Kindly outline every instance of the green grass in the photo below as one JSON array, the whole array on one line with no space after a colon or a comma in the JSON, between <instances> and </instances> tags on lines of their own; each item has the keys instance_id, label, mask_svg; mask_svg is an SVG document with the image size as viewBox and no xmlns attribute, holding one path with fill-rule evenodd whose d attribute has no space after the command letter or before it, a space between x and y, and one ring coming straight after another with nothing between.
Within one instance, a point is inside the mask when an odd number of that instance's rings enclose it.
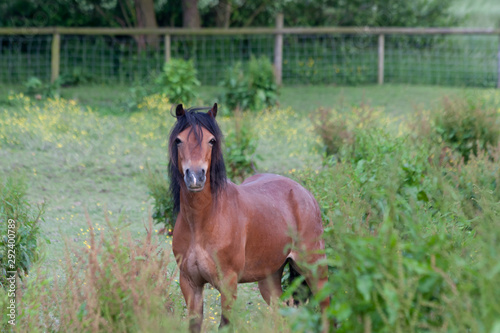
<instances>
[{"instance_id":1,"label":"green grass","mask_svg":"<svg viewBox=\"0 0 500 333\"><path fill-rule=\"evenodd\" d=\"M307 114L321 107L339 109L345 109L355 105L365 104L374 107L383 107L390 115L402 115L411 113L418 109L428 109L437 105L442 100L443 96L461 94L468 91L488 91L488 89L448 87L417 85L406 85L386 84L381 86L373 85L346 87L342 87L331 85L323 85L285 86L280 89L279 104L281 109L290 107L299 114ZM130 87L122 85L95 85L91 86L62 88L61 97L68 99L74 99L85 105L89 105L101 114L128 115L123 104L130 95ZM196 105L210 105L218 101L222 92L222 88L215 86L202 86L199 91L199 97ZM22 86L14 86L0 85L0 104L6 100L9 91L22 91Z\"/></svg>"},{"instance_id":2,"label":"green grass","mask_svg":"<svg viewBox=\"0 0 500 333\"><path fill-rule=\"evenodd\" d=\"M352 106L367 105L374 107L382 107L388 114L396 116L410 114L419 109L428 109L435 106L439 103L443 96L448 95L458 94L465 90L475 90L471 88L467 89L446 87L416 86L406 85L394 85L389 84L381 86L374 85L354 87L316 86L290 87L283 87L281 91L280 104L283 107L290 107L294 110L300 113L309 113L320 107L332 108L340 111L344 109L348 109Z\"/></svg>"}]
</instances>

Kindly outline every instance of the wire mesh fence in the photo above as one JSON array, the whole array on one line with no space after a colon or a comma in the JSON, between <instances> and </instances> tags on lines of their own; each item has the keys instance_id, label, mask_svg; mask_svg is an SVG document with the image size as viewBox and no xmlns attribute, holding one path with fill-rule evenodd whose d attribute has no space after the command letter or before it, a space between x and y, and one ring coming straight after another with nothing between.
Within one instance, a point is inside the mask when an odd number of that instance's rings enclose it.
<instances>
[{"instance_id":1,"label":"wire mesh fence","mask_svg":"<svg viewBox=\"0 0 500 333\"><path fill-rule=\"evenodd\" d=\"M31 76L35 76L43 80L49 80L51 68L51 46L52 36L42 35L34 36L0 36L0 82L7 83L19 83L24 81Z\"/></svg>"},{"instance_id":2,"label":"wire mesh fence","mask_svg":"<svg viewBox=\"0 0 500 333\"><path fill-rule=\"evenodd\" d=\"M429 34L421 35L387 34L385 38L384 76L385 82L398 83L488 87L495 87L498 81L499 65L499 38L495 35L433 35ZM316 33L312 34L284 34L283 42L282 79L285 85L308 84L335 84L342 85L377 83L378 41L377 34L346 34ZM60 76L84 78L87 82L131 84L148 80L162 69L165 59L165 39L160 35L147 41L148 47L140 47L136 36L62 35L60 49ZM243 34L239 35L171 35L171 58L192 59L198 72L198 77L203 84L216 85L223 77L227 69L236 62L246 62L253 56L264 56L273 61L275 36L271 34ZM44 81L50 80L52 35L0 36L0 83L19 84L34 76Z\"/></svg>"}]
</instances>

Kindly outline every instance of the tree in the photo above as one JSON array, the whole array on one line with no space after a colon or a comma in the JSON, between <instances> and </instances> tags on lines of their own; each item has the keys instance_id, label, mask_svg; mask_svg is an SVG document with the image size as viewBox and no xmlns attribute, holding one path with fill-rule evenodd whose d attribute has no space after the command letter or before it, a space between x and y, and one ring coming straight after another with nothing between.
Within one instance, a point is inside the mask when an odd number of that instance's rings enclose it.
<instances>
[{"instance_id":1,"label":"tree","mask_svg":"<svg viewBox=\"0 0 500 333\"><path fill-rule=\"evenodd\" d=\"M198 0L182 0L183 18L183 27L188 28L200 28L201 24L200 15L198 7Z\"/></svg>"},{"instance_id":2,"label":"tree","mask_svg":"<svg viewBox=\"0 0 500 333\"><path fill-rule=\"evenodd\" d=\"M227 28L229 28L230 24L231 11L233 6L232 1L230 0L220 0L216 6L215 5L216 19L216 27Z\"/></svg>"},{"instance_id":3,"label":"tree","mask_svg":"<svg viewBox=\"0 0 500 333\"><path fill-rule=\"evenodd\" d=\"M449 26L457 23L456 17L447 13L452 0L282 0L117 0L0 0L0 26L68 26L75 27L82 26L157 27L159 22L161 26L200 28L203 21L203 27L215 27L274 26L276 14L282 11L285 15L285 26L423 26ZM153 40L146 40L146 44Z\"/></svg>"},{"instance_id":4,"label":"tree","mask_svg":"<svg viewBox=\"0 0 500 333\"><path fill-rule=\"evenodd\" d=\"M136 27L154 28L158 28L153 0L134 0L136 13ZM140 49L145 49L146 44L151 45L157 46L158 41L157 36L149 35L146 37L142 35L138 36L137 40Z\"/></svg>"}]
</instances>

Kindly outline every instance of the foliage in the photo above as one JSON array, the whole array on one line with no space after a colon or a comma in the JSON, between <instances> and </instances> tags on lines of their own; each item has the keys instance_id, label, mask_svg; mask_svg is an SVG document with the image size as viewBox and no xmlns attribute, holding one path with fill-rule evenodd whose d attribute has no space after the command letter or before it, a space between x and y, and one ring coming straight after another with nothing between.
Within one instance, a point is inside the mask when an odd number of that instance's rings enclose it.
<instances>
[{"instance_id":1,"label":"foliage","mask_svg":"<svg viewBox=\"0 0 500 333\"><path fill-rule=\"evenodd\" d=\"M247 72L249 87L253 95L253 105L256 110L259 110L267 107L274 106L277 102L278 92L278 88L275 82L274 68L268 57L262 56L258 58L251 56L248 66Z\"/></svg>"},{"instance_id":2,"label":"foliage","mask_svg":"<svg viewBox=\"0 0 500 333\"><path fill-rule=\"evenodd\" d=\"M419 0L411 3L397 0L376 0L369 3L363 0L358 0L346 2L341 0L327 1L315 1L305 2L297 0L284 5L285 23L291 26L316 26L320 25L339 26L418 26L449 26L455 24L457 20L448 14L448 9L451 4L450 0L443 1L433 0Z\"/></svg>"},{"instance_id":3,"label":"foliage","mask_svg":"<svg viewBox=\"0 0 500 333\"><path fill-rule=\"evenodd\" d=\"M132 240L130 235L122 231L123 226L115 225L107 220L106 227L108 235L98 234L90 220L87 220L90 237L85 248L67 248L64 262L65 278L52 278L40 269L35 279L28 282L21 296L17 321L18 329L25 331L45 330L68 331L117 332L158 331L168 329L177 330L185 327L180 320L174 317L180 306L180 293L173 290L175 284L170 267L170 257L153 238L152 222L150 219L145 237L139 241Z\"/></svg>"},{"instance_id":4,"label":"foliage","mask_svg":"<svg viewBox=\"0 0 500 333\"><path fill-rule=\"evenodd\" d=\"M496 261L488 254L498 252L498 244L491 241L500 237L498 226L500 170L498 166L498 147L489 155L483 151L469 160L469 164L444 162L440 154L443 148L429 137L415 137L405 123L401 124L399 135L389 130L388 121L378 117L369 122L371 126L365 126L354 113L342 116L346 123L358 123L351 129L352 140L343 142L337 151L343 163L330 163L321 170L303 171L295 174L312 192L319 202L325 223L325 238L331 273L328 287L305 308L293 314L301 319L296 325L318 331L322 321L313 309L319 300L331 294L333 300L328 314L341 322L339 332L365 331L386 332L415 332L440 330L490 332L498 323L498 290L491 284L500 282L500 274L494 268ZM456 162L457 157L450 153Z\"/></svg>"},{"instance_id":5,"label":"foliage","mask_svg":"<svg viewBox=\"0 0 500 333\"><path fill-rule=\"evenodd\" d=\"M354 107L347 112L339 112L333 109L329 109L321 108L311 113L311 121L314 127L314 130L321 139L321 145L323 152L323 157L325 161L333 160L339 160L341 150L348 145L352 148L349 153L353 154L360 153L355 151L358 146L355 142L357 138L356 133L362 134L367 129L373 128L377 123L381 121L380 116L380 110L375 110L372 108L363 105L360 107ZM342 153L347 153L347 150ZM388 121L388 119L383 120Z\"/></svg>"},{"instance_id":6,"label":"foliage","mask_svg":"<svg viewBox=\"0 0 500 333\"><path fill-rule=\"evenodd\" d=\"M169 62L164 64L163 71L156 75L153 80L147 80L130 88L130 93L125 101L125 105L128 110L138 111L147 101L159 96L176 104L182 103L188 106L197 96L196 90L201 85L196 76L196 71L192 61L188 61L181 59L171 59Z\"/></svg>"},{"instance_id":7,"label":"foliage","mask_svg":"<svg viewBox=\"0 0 500 333\"><path fill-rule=\"evenodd\" d=\"M188 61L181 59L172 59L164 65L163 70L157 77L155 80L155 91L165 94L174 104L182 103L188 106L196 96L196 88L201 85L196 76L196 70L192 61Z\"/></svg>"},{"instance_id":8,"label":"foliage","mask_svg":"<svg viewBox=\"0 0 500 333\"><path fill-rule=\"evenodd\" d=\"M26 95L35 97L40 100L42 97L47 98L53 98L58 96L59 92L60 82L58 81L48 84L44 84L39 78L35 77L31 77L24 83Z\"/></svg>"},{"instance_id":9,"label":"foliage","mask_svg":"<svg viewBox=\"0 0 500 333\"><path fill-rule=\"evenodd\" d=\"M241 62L237 62L227 70L225 78L220 84L225 90L224 94L222 99L225 106L230 110L235 110L239 108L244 109L248 109L251 103L251 98L248 89L248 83Z\"/></svg>"},{"instance_id":10,"label":"foliage","mask_svg":"<svg viewBox=\"0 0 500 333\"><path fill-rule=\"evenodd\" d=\"M153 214L152 217L156 223L160 223L164 225L165 231L171 233L176 222L173 207L173 199L170 194L170 184L166 166L163 173L157 170L151 170L150 166L147 164L145 179L150 195L154 200Z\"/></svg>"},{"instance_id":11,"label":"foliage","mask_svg":"<svg viewBox=\"0 0 500 333\"><path fill-rule=\"evenodd\" d=\"M278 88L275 82L274 71L272 65L267 57L263 56L259 58L252 56L248 64L244 67L239 62L227 70L225 79L220 84L225 90L223 98L224 103L232 110L240 109L243 110L260 110L275 105L277 101Z\"/></svg>"},{"instance_id":12,"label":"foliage","mask_svg":"<svg viewBox=\"0 0 500 333\"><path fill-rule=\"evenodd\" d=\"M32 207L26 199L27 187L25 180L17 175L13 174L9 176L0 176L0 266L0 285L5 287L6 283L7 271L17 271L21 278L28 273L33 264L40 258L40 241L42 237L40 229L40 223L43 212L43 206L39 207ZM15 228L11 230L8 226L10 225L9 220L15 221ZM9 242L11 231L13 232L15 243ZM9 266L14 262L8 260L15 261L14 267ZM13 254L14 258L8 255Z\"/></svg>"},{"instance_id":13,"label":"foliage","mask_svg":"<svg viewBox=\"0 0 500 333\"><path fill-rule=\"evenodd\" d=\"M92 76L84 71L81 67L75 67L72 71L62 74L59 78L59 84L64 87L73 86L77 86L83 84L87 84L91 82L92 82Z\"/></svg>"},{"instance_id":14,"label":"foliage","mask_svg":"<svg viewBox=\"0 0 500 333\"><path fill-rule=\"evenodd\" d=\"M346 1L337 0L323 1L280 0L270 3L263 0L249 2L235 1L227 1L230 6L228 21L232 27L259 26L274 26L277 12L285 12L285 26L316 26L320 25L343 26L449 26L457 21L449 12L451 1L419 0L411 3L401 0L377 0L369 3L364 0ZM134 23L137 18L132 1L114 1L96 0L88 2L73 0L57 0L56 5L47 7L42 0L16 0L0 4L0 26L46 26L117 26ZM155 2L156 20L160 26L172 26L179 27L183 26L182 13L182 0ZM204 27L214 27L221 24L219 17L225 14L217 1L205 1L198 4Z\"/></svg>"},{"instance_id":15,"label":"foliage","mask_svg":"<svg viewBox=\"0 0 500 333\"><path fill-rule=\"evenodd\" d=\"M476 156L480 150L487 151L489 147L494 147L498 144L500 136L500 116L497 110L500 105L493 103L485 98L475 95L470 95L463 97L444 98L442 107L436 110L434 114L434 129L444 142L461 154L465 162L468 162L472 154Z\"/></svg>"},{"instance_id":16,"label":"foliage","mask_svg":"<svg viewBox=\"0 0 500 333\"><path fill-rule=\"evenodd\" d=\"M234 116L234 127L232 127L228 130L225 138L224 153L224 158L228 175L231 180L241 182L248 176L254 173L257 170L256 159L261 158L256 153L257 145L258 143L253 131L251 120L241 114L241 112L237 110Z\"/></svg>"}]
</instances>

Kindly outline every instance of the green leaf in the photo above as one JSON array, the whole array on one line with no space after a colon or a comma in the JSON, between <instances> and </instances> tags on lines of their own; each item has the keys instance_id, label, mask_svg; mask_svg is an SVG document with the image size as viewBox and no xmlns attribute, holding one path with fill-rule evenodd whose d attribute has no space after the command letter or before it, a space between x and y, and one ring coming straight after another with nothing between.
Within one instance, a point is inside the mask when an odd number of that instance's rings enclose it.
<instances>
[{"instance_id":1,"label":"green leaf","mask_svg":"<svg viewBox=\"0 0 500 333\"><path fill-rule=\"evenodd\" d=\"M363 276L358 277L356 281L356 287L363 297L364 301L369 302L371 298L371 291L373 287L373 282L370 276L366 275L361 275Z\"/></svg>"}]
</instances>

